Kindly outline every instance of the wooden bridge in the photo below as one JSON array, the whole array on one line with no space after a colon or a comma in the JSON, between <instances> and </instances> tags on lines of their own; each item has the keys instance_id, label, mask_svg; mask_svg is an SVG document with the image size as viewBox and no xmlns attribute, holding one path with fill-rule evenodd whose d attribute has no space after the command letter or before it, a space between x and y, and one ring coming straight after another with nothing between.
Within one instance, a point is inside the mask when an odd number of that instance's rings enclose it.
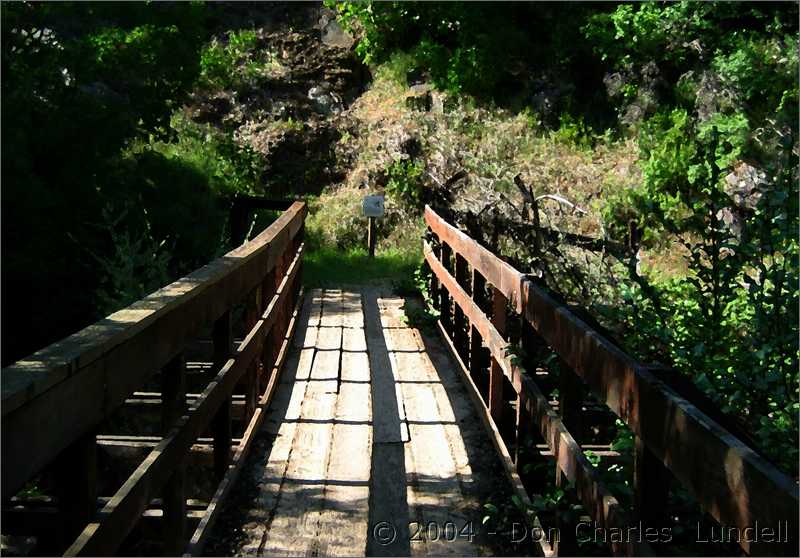
<instances>
[{"instance_id":1,"label":"wooden bridge","mask_svg":"<svg viewBox=\"0 0 800 558\"><path fill-rule=\"evenodd\" d=\"M425 258L431 271L430 292L439 315L436 332L418 331L404 317L414 303L380 288L301 290L305 204L295 201L265 231L210 264L97 323L2 370L2 534L36 538L35 552L71 555L189 555L220 551L269 555L471 555L492 552L491 540L509 533L485 533L481 520L486 493L508 493L529 536L517 550L539 555L580 554L581 525L591 537L611 532L600 549L616 555L672 554L670 541L645 529L672 529L666 505L678 492L704 513L703 524L737 533L738 552L748 555L798 555L798 487L698 404L668 370L640 364L521 273L426 208ZM611 460L625 458L603 438L617 421L623 421L634 435L633 472L621 494L591 462L586 449ZM536 504L554 483L578 513L569 515Z\"/></svg>"}]
</instances>

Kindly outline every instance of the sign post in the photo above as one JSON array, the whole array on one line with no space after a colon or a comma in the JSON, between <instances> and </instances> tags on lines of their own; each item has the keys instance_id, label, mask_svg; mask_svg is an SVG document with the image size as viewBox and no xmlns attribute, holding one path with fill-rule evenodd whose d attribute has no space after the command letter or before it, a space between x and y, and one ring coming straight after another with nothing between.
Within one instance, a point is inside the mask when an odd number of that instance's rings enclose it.
<instances>
[{"instance_id":1,"label":"sign post","mask_svg":"<svg viewBox=\"0 0 800 558\"><path fill-rule=\"evenodd\" d=\"M376 237L376 218L384 216L384 195L374 195L364 197L362 208L363 213L368 219L369 223L368 234L368 247L369 257L373 258L375 253Z\"/></svg>"}]
</instances>

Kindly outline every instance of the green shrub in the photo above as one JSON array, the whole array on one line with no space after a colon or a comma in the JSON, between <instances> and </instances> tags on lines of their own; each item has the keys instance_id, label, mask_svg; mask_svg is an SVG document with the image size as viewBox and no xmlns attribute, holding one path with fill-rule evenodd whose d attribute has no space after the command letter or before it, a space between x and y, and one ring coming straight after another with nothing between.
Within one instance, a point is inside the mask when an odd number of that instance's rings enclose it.
<instances>
[{"instance_id":1,"label":"green shrub","mask_svg":"<svg viewBox=\"0 0 800 558\"><path fill-rule=\"evenodd\" d=\"M423 192L423 187L422 176L424 168L422 163L409 160L394 161L386 171L388 179L385 189L388 196L394 197L406 204L416 208L421 208Z\"/></svg>"},{"instance_id":2,"label":"green shrub","mask_svg":"<svg viewBox=\"0 0 800 558\"><path fill-rule=\"evenodd\" d=\"M225 88L230 86L233 82L236 67L241 63L248 61L257 44L257 36L254 30L243 30L238 32L231 32L228 36L228 43L223 45L217 38L212 39L209 45L204 48L200 56L200 76L199 81L201 85L210 88Z\"/></svg>"}]
</instances>

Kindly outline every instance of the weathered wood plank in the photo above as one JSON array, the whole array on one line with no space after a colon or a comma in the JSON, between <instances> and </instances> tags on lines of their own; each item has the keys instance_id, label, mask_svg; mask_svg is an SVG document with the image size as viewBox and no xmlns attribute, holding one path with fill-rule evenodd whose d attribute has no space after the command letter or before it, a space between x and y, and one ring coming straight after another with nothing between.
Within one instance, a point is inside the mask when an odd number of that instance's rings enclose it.
<instances>
[{"instance_id":1,"label":"weathered wood plank","mask_svg":"<svg viewBox=\"0 0 800 558\"><path fill-rule=\"evenodd\" d=\"M323 510L319 520L320 551L329 556L358 556L364 554L367 548L370 459L372 445L369 370L348 370L348 377L360 379L355 381L342 381L337 399L330 453L326 472ZM344 337L343 345L352 345L358 343L358 328L343 329ZM355 318L356 309L347 293L343 294L345 312L342 318ZM344 356L343 352L342 375L344 376ZM347 337L357 337L351 341Z\"/></svg>"},{"instance_id":2,"label":"weathered wood plank","mask_svg":"<svg viewBox=\"0 0 800 558\"><path fill-rule=\"evenodd\" d=\"M462 512L464 497L461 491L457 467L444 423L453 422L454 417L449 405L445 403L447 412L443 417L439 404L445 402L436 398L436 386L441 386L439 377L433 370L428 357L411 329L399 325L385 331L392 340L391 346L407 348L394 351L395 373L400 384L403 402L409 426L409 442L406 446L406 472L412 479L408 489L408 504L414 508L414 516L421 519L421 523L426 526L431 522L442 527L447 523L453 523L459 532L469 523L469 518ZM442 536L428 537L425 531L422 537L411 542L411 555L438 555L449 554L463 556L475 555L476 549L469 540L457 537L451 541ZM395 299L387 309L387 313L398 313L403 300Z\"/></svg>"},{"instance_id":3,"label":"weathered wood plank","mask_svg":"<svg viewBox=\"0 0 800 558\"><path fill-rule=\"evenodd\" d=\"M289 462L280 486L280 495L273 519L265 536L262 553L268 555L283 555L292 556L313 554L318 546L319 527L324 503L324 482L330 451L336 404L341 350L341 291L324 291L322 305L322 312L315 354L300 411L300 418L295 430Z\"/></svg>"},{"instance_id":4,"label":"weathered wood plank","mask_svg":"<svg viewBox=\"0 0 800 558\"><path fill-rule=\"evenodd\" d=\"M382 319L376 292L372 291L364 295L364 311L366 342L367 342L372 385L372 408L382 410L373 414L373 443L401 443L408 439L408 431L402 404L398 402L397 392L393 370L388 347L381 324Z\"/></svg>"}]
</instances>

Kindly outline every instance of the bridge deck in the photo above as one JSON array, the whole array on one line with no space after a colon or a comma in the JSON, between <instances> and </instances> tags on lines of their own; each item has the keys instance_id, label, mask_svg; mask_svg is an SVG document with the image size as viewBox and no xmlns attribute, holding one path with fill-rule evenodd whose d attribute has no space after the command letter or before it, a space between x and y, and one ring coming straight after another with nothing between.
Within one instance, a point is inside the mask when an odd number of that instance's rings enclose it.
<instances>
[{"instance_id":1,"label":"bridge deck","mask_svg":"<svg viewBox=\"0 0 800 558\"><path fill-rule=\"evenodd\" d=\"M499 495L509 489L497 481L502 478L501 465L462 384L455 365L438 341L408 326L403 318L404 300L375 288L352 290L316 290L306 297L289 357L260 436L247 462L238 486L228 500L206 550L212 554L277 555L474 555L492 552L493 541L480 533L483 502L489 494Z\"/></svg>"}]
</instances>

